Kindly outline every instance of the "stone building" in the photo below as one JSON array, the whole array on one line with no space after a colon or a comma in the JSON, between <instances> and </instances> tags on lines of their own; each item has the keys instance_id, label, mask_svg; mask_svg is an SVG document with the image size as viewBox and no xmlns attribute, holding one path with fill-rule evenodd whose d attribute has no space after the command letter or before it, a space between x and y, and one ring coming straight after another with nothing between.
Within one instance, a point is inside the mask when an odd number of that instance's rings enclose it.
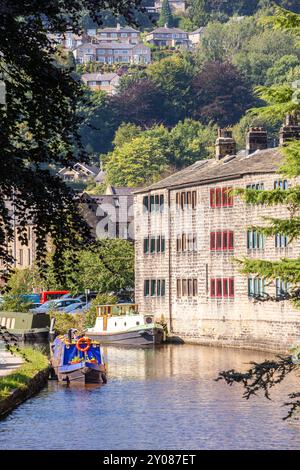
<instances>
[{"instance_id":1,"label":"stone building","mask_svg":"<svg viewBox=\"0 0 300 470\"><path fill-rule=\"evenodd\" d=\"M18 237L18 231L21 226L20 221L14 214L13 204L10 202L8 200L6 204L10 213L11 219L11 226L13 233L13 239L8 243L6 248L9 255L14 258L13 267L20 269L32 266L34 262L36 254L36 236L34 232L33 225L29 223L25 229L27 237L27 243L23 243ZM0 287L4 282L4 278L7 271L7 267L4 262L0 258Z\"/></svg>"},{"instance_id":2,"label":"stone building","mask_svg":"<svg viewBox=\"0 0 300 470\"><path fill-rule=\"evenodd\" d=\"M149 64L151 61L151 49L147 46L141 43L137 44L133 44L126 42L95 42L93 43L84 43L75 49L73 51L74 58L77 63L85 64L91 62L95 62L105 64L117 64L121 63L128 64Z\"/></svg>"},{"instance_id":3,"label":"stone building","mask_svg":"<svg viewBox=\"0 0 300 470\"><path fill-rule=\"evenodd\" d=\"M188 33L178 28L170 28L166 25L163 27L159 27L152 31L147 34L146 39L150 44L160 47L162 46L164 47L168 46L169 47L175 47L179 46L183 48L188 49L190 45L189 37Z\"/></svg>"},{"instance_id":4,"label":"stone building","mask_svg":"<svg viewBox=\"0 0 300 470\"><path fill-rule=\"evenodd\" d=\"M263 224L262 217L267 216L283 217L288 215L288 208L248 205L238 196L232 194L231 189L249 187L257 190L279 188L283 190L296 184L296 180L288 180L278 173L283 156L278 148L267 148L267 134L263 128L251 128L247 135L246 150L236 154L235 143L229 130L220 130L216 144L216 158L199 161L187 168L135 193L134 214L135 222L136 270L135 297L142 313L154 314L156 318L165 318L172 333L192 342L270 350L284 350L300 338L300 311L295 309L289 301L266 301L270 296L276 299L283 299L289 287L280 279L270 283L260 277L242 275L233 259L246 257L275 260L298 257L300 253L300 241L290 243L281 233L267 239L248 227ZM291 138L300 138L300 126L289 117L280 132L281 145Z\"/></svg>"},{"instance_id":5,"label":"stone building","mask_svg":"<svg viewBox=\"0 0 300 470\"><path fill-rule=\"evenodd\" d=\"M120 79L119 75L115 73L84 73L81 78L85 85L89 87L92 91L97 91L101 90L106 92L107 94L112 95L116 94Z\"/></svg>"}]
</instances>

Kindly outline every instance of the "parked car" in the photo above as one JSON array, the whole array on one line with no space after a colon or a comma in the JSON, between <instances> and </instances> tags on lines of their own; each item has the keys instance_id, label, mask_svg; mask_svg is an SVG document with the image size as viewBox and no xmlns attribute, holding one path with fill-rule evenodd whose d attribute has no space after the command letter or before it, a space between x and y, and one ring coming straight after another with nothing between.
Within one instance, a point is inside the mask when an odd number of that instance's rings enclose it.
<instances>
[{"instance_id":1,"label":"parked car","mask_svg":"<svg viewBox=\"0 0 300 470\"><path fill-rule=\"evenodd\" d=\"M83 302L79 303L75 303L68 306L63 309L63 313L68 313L73 314L86 312L85 311L90 308L90 303L87 304Z\"/></svg>"},{"instance_id":2,"label":"parked car","mask_svg":"<svg viewBox=\"0 0 300 470\"><path fill-rule=\"evenodd\" d=\"M39 307L31 310L34 313L46 313L50 310L60 311L69 306L70 305L77 304L81 303L79 299L72 299L68 298L70 299L65 299L51 300L46 302Z\"/></svg>"}]
</instances>

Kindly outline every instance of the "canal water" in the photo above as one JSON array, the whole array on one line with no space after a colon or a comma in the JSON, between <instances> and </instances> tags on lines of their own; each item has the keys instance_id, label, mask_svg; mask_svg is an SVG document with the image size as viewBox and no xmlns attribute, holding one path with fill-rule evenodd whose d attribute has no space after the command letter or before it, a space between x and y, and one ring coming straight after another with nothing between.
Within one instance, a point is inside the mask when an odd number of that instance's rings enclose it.
<instances>
[{"instance_id":1,"label":"canal water","mask_svg":"<svg viewBox=\"0 0 300 470\"><path fill-rule=\"evenodd\" d=\"M67 388L53 381L37 396L27 401L0 423L0 449L132 449L175 449L300 449L300 425L281 420L286 411L282 406L289 392L298 390L299 378L294 376L275 390L271 402L262 397L256 397L248 401L241 398L243 389L238 385L231 387L222 382L214 381L219 371L232 368L245 369L250 360L259 361L271 356L265 353L206 347L194 345L168 345L154 350L111 348L104 349L109 363L108 384L101 386Z\"/></svg>"}]
</instances>

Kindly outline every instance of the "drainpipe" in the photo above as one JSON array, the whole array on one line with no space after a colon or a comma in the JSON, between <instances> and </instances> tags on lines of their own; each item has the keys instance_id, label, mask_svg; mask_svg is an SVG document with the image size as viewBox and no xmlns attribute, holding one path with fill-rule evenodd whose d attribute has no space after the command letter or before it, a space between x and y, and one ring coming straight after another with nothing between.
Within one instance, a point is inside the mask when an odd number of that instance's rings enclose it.
<instances>
[{"instance_id":1,"label":"drainpipe","mask_svg":"<svg viewBox=\"0 0 300 470\"><path fill-rule=\"evenodd\" d=\"M171 212L170 193L170 189L168 189L168 245L169 253L168 262L168 266L169 294L169 316L170 332L173 332L172 311L172 304L171 285L171 265L172 267L171 258L171 219L170 221L171 216Z\"/></svg>"}]
</instances>

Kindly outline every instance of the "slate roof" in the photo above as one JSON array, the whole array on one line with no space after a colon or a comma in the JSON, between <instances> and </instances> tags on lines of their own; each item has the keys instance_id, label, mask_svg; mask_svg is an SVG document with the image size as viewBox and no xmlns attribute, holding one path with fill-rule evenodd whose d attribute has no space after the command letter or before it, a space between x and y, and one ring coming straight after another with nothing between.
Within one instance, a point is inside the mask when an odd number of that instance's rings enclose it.
<instances>
[{"instance_id":1,"label":"slate roof","mask_svg":"<svg viewBox=\"0 0 300 470\"><path fill-rule=\"evenodd\" d=\"M179 34L187 34L186 32L178 28L177 28L159 27L150 32L149 34L159 33L159 34L163 33L164 34L174 34L172 33Z\"/></svg>"},{"instance_id":2,"label":"slate roof","mask_svg":"<svg viewBox=\"0 0 300 470\"><path fill-rule=\"evenodd\" d=\"M121 28L113 27L107 27L102 29L98 29L97 32L97 34L106 33L139 33L141 32L131 27L124 26L126 27L119 27Z\"/></svg>"},{"instance_id":3,"label":"slate roof","mask_svg":"<svg viewBox=\"0 0 300 470\"><path fill-rule=\"evenodd\" d=\"M240 178L244 175L254 174L273 173L277 173L282 162L282 154L278 148L273 148L256 152L246 157L243 152L235 156L229 156L219 161L215 159L201 160L181 171L175 173L160 181L140 190L136 190L135 193L141 193L153 190L168 188L178 188L183 186L204 185L206 184Z\"/></svg>"},{"instance_id":4,"label":"slate roof","mask_svg":"<svg viewBox=\"0 0 300 470\"><path fill-rule=\"evenodd\" d=\"M115 73L103 73L105 74L97 73L87 73L82 75L82 80L85 81L109 81L109 82L115 78L116 78L120 77Z\"/></svg>"}]
</instances>

